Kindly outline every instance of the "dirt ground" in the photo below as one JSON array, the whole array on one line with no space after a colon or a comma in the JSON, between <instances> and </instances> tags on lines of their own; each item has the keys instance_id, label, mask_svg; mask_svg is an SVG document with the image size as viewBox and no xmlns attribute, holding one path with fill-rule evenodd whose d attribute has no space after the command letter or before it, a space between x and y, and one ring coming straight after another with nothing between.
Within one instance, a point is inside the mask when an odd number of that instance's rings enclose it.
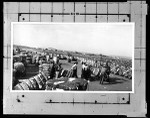
<instances>
[{"instance_id":1,"label":"dirt ground","mask_svg":"<svg viewBox=\"0 0 150 118\"><path fill-rule=\"evenodd\" d=\"M132 91L132 80L130 80L126 78L111 74L110 75L110 82L104 82L103 85L99 84L99 83L98 79L97 81L90 81L88 85L87 91ZM26 69L27 75L24 77L20 78L20 80L25 79L27 79L37 74L38 74L38 67L37 67L33 64L29 64ZM73 61L70 63L67 62L67 60L60 60L60 63L62 63L62 67L65 69L71 70L70 69L74 62ZM77 72L79 79L81 76L81 66L80 61L77 66L78 68Z\"/></svg>"}]
</instances>

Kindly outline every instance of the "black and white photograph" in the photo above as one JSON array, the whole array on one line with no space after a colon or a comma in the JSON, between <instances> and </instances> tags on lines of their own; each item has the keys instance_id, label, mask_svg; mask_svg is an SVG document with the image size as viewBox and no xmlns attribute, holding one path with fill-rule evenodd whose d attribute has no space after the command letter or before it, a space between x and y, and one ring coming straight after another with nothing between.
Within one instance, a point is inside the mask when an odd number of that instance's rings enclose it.
<instances>
[{"instance_id":1,"label":"black and white photograph","mask_svg":"<svg viewBox=\"0 0 150 118\"><path fill-rule=\"evenodd\" d=\"M147 81L146 74L146 44L148 44L146 37L147 26L148 5L146 1L134 1L128 0L124 2L99 1L101 2L56 2L52 1L46 2L34 2L30 1L24 2L3 2L3 85L3 115L10 115L21 114L26 115L113 115L131 117L143 117L147 116L147 112L146 85Z\"/></svg>"},{"instance_id":2,"label":"black and white photograph","mask_svg":"<svg viewBox=\"0 0 150 118\"><path fill-rule=\"evenodd\" d=\"M12 87L12 91L58 91L65 92L69 91L82 92L107 92L112 93L110 92L118 93L116 92L124 93L122 92L133 93L134 91L134 36L134 23L48 23L26 22L22 23L12 22L11 25L11 32L12 58L11 63L12 81L11 85Z\"/></svg>"}]
</instances>

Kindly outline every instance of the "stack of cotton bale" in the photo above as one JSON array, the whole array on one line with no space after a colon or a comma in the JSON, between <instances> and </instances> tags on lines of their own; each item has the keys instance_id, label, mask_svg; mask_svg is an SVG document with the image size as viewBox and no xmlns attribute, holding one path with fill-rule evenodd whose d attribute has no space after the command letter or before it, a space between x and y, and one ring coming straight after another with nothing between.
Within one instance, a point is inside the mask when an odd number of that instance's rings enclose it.
<instances>
[{"instance_id":1,"label":"stack of cotton bale","mask_svg":"<svg viewBox=\"0 0 150 118\"><path fill-rule=\"evenodd\" d=\"M16 77L16 69L13 69L13 75L12 86L12 90L14 86L18 83L18 79Z\"/></svg>"},{"instance_id":2,"label":"stack of cotton bale","mask_svg":"<svg viewBox=\"0 0 150 118\"><path fill-rule=\"evenodd\" d=\"M46 84L47 78L43 72L42 72L38 74L37 75L25 80L20 83L18 83L15 87L14 85L14 90L45 90L46 86Z\"/></svg>"},{"instance_id":3,"label":"stack of cotton bale","mask_svg":"<svg viewBox=\"0 0 150 118\"><path fill-rule=\"evenodd\" d=\"M132 69L128 69L123 73L124 77L131 79L132 79Z\"/></svg>"},{"instance_id":4,"label":"stack of cotton bale","mask_svg":"<svg viewBox=\"0 0 150 118\"><path fill-rule=\"evenodd\" d=\"M14 64L14 68L16 71L15 75L16 73L16 77L21 77L26 75L26 69L23 63L21 62L15 62Z\"/></svg>"}]
</instances>

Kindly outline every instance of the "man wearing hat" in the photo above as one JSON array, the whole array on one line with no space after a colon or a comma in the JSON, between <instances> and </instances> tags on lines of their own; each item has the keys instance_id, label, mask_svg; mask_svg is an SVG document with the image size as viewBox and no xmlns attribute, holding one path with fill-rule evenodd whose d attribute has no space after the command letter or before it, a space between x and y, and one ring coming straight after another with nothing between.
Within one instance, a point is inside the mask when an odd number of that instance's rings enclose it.
<instances>
[{"instance_id":1,"label":"man wearing hat","mask_svg":"<svg viewBox=\"0 0 150 118\"><path fill-rule=\"evenodd\" d=\"M85 78L85 62L82 62L82 67L81 74L81 78Z\"/></svg>"},{"instance_id":2,"label":"man wearing hat","mask_svg":"<svg viewBox=\"0 0 150 118\"><path fill-rule=\"evenodd\" d=\"M100 83L100 84L104 84L103 83L105 76L108 80L110 72L110 68L108 64L108 61L104 63L104 65L101 70Z\"/></svg>"},{"instance_id":3,"label":"man wearing hat","mask_svg":"<svg viewBox=\"0 0 150 118\"><path fill-rule=\"evenodd\" d=\"M72 67L71 66L71 71L72 69L73 73L72 77L74 77L78 78L77 73L77 66L78 62L76 61Z\"/></svg>"},{"instance_id":4,"label":"man wearing hat","mask_svg":"<svg viewBox=\"0 0 150 118\"><path fill-rule=\"evenodd\" d=\"M83 78L87 80L89 76L89 72L88 69L89 69L87 64L84 62L82 65L82 73L81 78Z\"/></svg>"}]
</instances>

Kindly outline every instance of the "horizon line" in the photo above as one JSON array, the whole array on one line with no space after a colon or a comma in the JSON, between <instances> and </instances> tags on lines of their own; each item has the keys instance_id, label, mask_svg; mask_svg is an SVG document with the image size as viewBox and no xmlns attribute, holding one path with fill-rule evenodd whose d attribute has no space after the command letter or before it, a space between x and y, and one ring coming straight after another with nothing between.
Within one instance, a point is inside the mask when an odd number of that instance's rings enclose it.
<instances>
[{"instance_id":1,"label":"horizon line","mask_svg":"<svg viewBox=\"0 0 150 118\"><path fill-rule=\"evenodd\" d=\"M47 48L43 47L39 47L35 46L36 47L32 46L33 47L29 46L16 44L12 44L15 45L20 46L24 46L32 48L40 48L45 49L52 48L58 50L67 51L71 52L71 51L75 52L84 53L94 54L99 55L109 56L116 57L128 58L132 59L133 58L129 56L115 55L109 55L101 53L94 53L82 51L72 50L67 50L59 49L52 47L45 47Z\"/></svg>"}]
</instances>

